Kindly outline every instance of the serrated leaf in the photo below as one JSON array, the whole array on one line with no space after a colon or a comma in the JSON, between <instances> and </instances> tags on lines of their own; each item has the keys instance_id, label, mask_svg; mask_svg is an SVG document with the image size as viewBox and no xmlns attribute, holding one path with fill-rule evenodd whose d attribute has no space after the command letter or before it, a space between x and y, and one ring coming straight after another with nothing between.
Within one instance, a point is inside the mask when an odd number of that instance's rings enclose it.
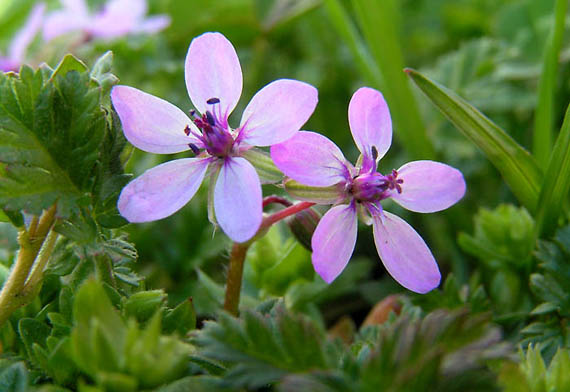
<instances>
[{"instance_id":1,"label":"serrated leaf","mask_svg":"<svg viewBox=\"0 0 570 392\"><path fill-rule=\"evenodd\" d=\"M173 309L167 311L164 316L163 325L163 332L169 334L176 331L183 336L191 330L196 329L196 314L192 300L189 299L182 302Z\"/></svg>"},{"instance_id":2,"label":"serrated leaf","mask_svg":"<svg viewBox=\"0 0 570 392\"><path fill-rule=\"evenodd\" d=\"M18 362L0 370L0 390L7 392L28 392L28 373L26 368L23 362Z\"/></svg>"},{"instance_id":3,"label":"serrated leaf","mask_svg":"<svg viewBox=\"0 0 570 392\"><path fill-rule=\"evenodd\" d=\"M515 195L524 206L533 213L537 207L539 195L543 174L533 157L522 147L518 144L503 130L486 117L474 107L451 91L437 84L415 70L407 69L406 71L414 82L430 100L457 128L483 151L487 157L499 171Z\"/></svg>"},{"instance_id":4,"label":"serrated leaf","mask_svg":"<svg viewBox=\"0 0 570 392\"><path fill-rule=\"evenodd\" d=\"M33 344L38 344L41 346L45 347L47 337L51 334L51 329L44 323L35 319L29 318L22 318L18 324L18 331L28 354L31 359L35 359L34 352L32 348Z\"/></svg>"},{"instance_id":5,"label":"serrated leaf","mask_svg":"<svg viewBox=\"0 0 570 392\"><path fill-rule=\"evenodd\" d=\"M65 76L68 72L72 71L76 71L80 73L84 73L88 71L88 67L80 60L71 54L66 54L56 67L50 78L49 82L55 81L58 76Z\"/></svg>"},{"instance_id":6,"label":"serrated leaf","mask_svg":"<svg viewBox=\"0 0 570 392\"><path fill-rule=\"evenodd\" d=\"M0 205L11 210L24 210L37 214L57 201L59 216L68 216L74 210L86 191L90 190L92 172L99 154L98 148L103 140L105 129L105 119L99 105L99 90L89 88L89 75L72 71L57 77L58 86L43 79L40 71L34 72L30 70L21 73L19 78L0 75L0 162L6 163L5 172L0 178Z\"/></svg>"}]
</instances>

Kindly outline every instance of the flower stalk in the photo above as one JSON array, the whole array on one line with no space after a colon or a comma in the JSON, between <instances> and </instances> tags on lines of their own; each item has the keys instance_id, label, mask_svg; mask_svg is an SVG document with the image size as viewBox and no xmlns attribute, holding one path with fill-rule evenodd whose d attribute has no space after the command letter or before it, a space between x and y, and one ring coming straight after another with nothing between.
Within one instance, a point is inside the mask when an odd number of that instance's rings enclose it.
<instances>
[{"instance_id":1,"label":"flower stalk","mask_svg":"<svg viewBox=\"0 0 570 392\"><path fill-rule=\"evenodd\" d=\"M301 202L290 206L264 218L256 235L249 241L242 243L234 243L230 252L229 267L226 283L226 288L224 306L225 310L235 316L238 315L241 287L243 276L243 268L248 249L254 241L264 236L272 225L288 217L313 206L316 203L306 202ZM264 201L264 206L273 203L277 203L285 205L289 202L284 199L277 196L269 196Z\"/></svg>"},{"instance_id":2,"label":"flower stalk","mask_svg":"<svg viewBox=\"0 0 570 392\"><path fill-rule=\"evenodd\" d=\"M55 204L44 212L40 218L33 219L28 229L23 228L19 233L18 240L20 247L16 261L8 279L0 293L0 326L4 324L15 310L26 305L33 299L42 283L43 272L55 245L57 234L52 231L55 222L56 206Z\"/></svg>"}]
</instances>

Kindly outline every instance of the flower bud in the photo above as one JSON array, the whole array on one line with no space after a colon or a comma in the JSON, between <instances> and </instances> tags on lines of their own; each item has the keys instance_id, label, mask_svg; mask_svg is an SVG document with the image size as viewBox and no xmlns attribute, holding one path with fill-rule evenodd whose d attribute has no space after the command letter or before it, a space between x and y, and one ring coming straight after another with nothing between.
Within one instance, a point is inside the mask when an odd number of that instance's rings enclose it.
<instances>
[{"instance_id":1,"label":"flower bud","mask_svg":"<svg viewBox=\"0 0 570 392\"><path fill-rule=\"evenodd\" d=\"M304 247L310 251L312 251L311 244L311 239L316 227L320 220L321 216L318 212L311 208L299 212L288 219L287 218L287 223L292 232L295 237Z\"/></svg>"}]
</instances>

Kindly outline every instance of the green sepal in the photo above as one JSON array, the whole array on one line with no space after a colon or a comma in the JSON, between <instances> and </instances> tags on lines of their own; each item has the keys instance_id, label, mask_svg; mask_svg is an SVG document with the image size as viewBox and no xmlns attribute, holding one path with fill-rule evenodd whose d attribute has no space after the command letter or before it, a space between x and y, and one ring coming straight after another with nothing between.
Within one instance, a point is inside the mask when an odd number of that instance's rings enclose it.
<instances>
[{"instance_id":1,"label":"green sepal","mask_svg":"<svg viewBox=\"0 0 570 392\"><path fill-rule=\"evenodd\" d=\"M249 161L254 167L259 177L262 184L271 184L280 182L283 178L283 174L276 166L273 162L269 154L266 152L254 147L242 153L242 157Z\"/></svg>"},{"instance_id":2,"label":"green sepal","mask_svg":"<svg viewBox=\"0 0 570 392\"><path fill-rule=\"evenodd\" d=\"M342 185L338 184L326 187L317 187L305 185L291 179L286 179L283 183L285 189L291 197L300 200L318 203L319 204L335 204L343 200Z\"/></svg>"}]
</instances>

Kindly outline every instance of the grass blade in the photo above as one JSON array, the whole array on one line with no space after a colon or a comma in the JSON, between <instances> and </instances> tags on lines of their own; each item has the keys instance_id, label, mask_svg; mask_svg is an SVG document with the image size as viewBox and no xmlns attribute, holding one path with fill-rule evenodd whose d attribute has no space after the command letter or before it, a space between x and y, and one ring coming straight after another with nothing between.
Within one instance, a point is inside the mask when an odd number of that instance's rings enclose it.
<instances>
[{"instance_id":1,"label":"grass blade","mask_svg":"<svg viewBox=\"0 0 570 392\"><path fill-rule=\"evenodd\" d=\"M536 218L536 227L537 237L544 236L548 236L553 233L560 215L563 211L564 203L566 203L570 186L570 105L566 112L563 124L552 153L544 178L544 182L539 197Z\"/></svg>"},{"instance_id":2,"label":"grass blade","mask_svg":"<svg viewBox=\"0 0 570 392\"><path fill-rule=\"evenodd\" d=\"M408 152L412 159L431 159L435 157L433 145L427 135L419 110L408 81L402 71L404 64L403 54L399 45L398 26L398 14L394 0L353 0L357 20L367 44L380 71L384 82L384 88L383 92L386 98L397 129L395 134L399 136L403 146Z\"/></svg>"},{"instance_id":3,"label":"grass blade","mask_svg":"<svg viewBox=\"0 0 570 392\"><path fill-rule=\"evenodd\" d=\"M436 107L465 135L481 149L498 170L517 198L529 211L534 212L537 206L542 177L542 173L535 160L530 154L499 127L475 108L457 95L444 87L437 84L415 70L407 69L406 72Z\"/></svg>"},{"instance_id":4,"label":"grass blade","mask_svg":"<svg viewBox=\"0 0 570 392\"><path fill-rule=\"evenodd\" d=\"M541 76L539 82L539 91L538 102L535 115L533 139L533 152L539 165L544 169L548 165L551 152L553 137L553 105L554 93L558 68L559 54L561 48L565 25L565 18L568 4L568 0L556 0L555 7L555 22L547 43L544 54Z\"/></svg>"}]
</instances>

